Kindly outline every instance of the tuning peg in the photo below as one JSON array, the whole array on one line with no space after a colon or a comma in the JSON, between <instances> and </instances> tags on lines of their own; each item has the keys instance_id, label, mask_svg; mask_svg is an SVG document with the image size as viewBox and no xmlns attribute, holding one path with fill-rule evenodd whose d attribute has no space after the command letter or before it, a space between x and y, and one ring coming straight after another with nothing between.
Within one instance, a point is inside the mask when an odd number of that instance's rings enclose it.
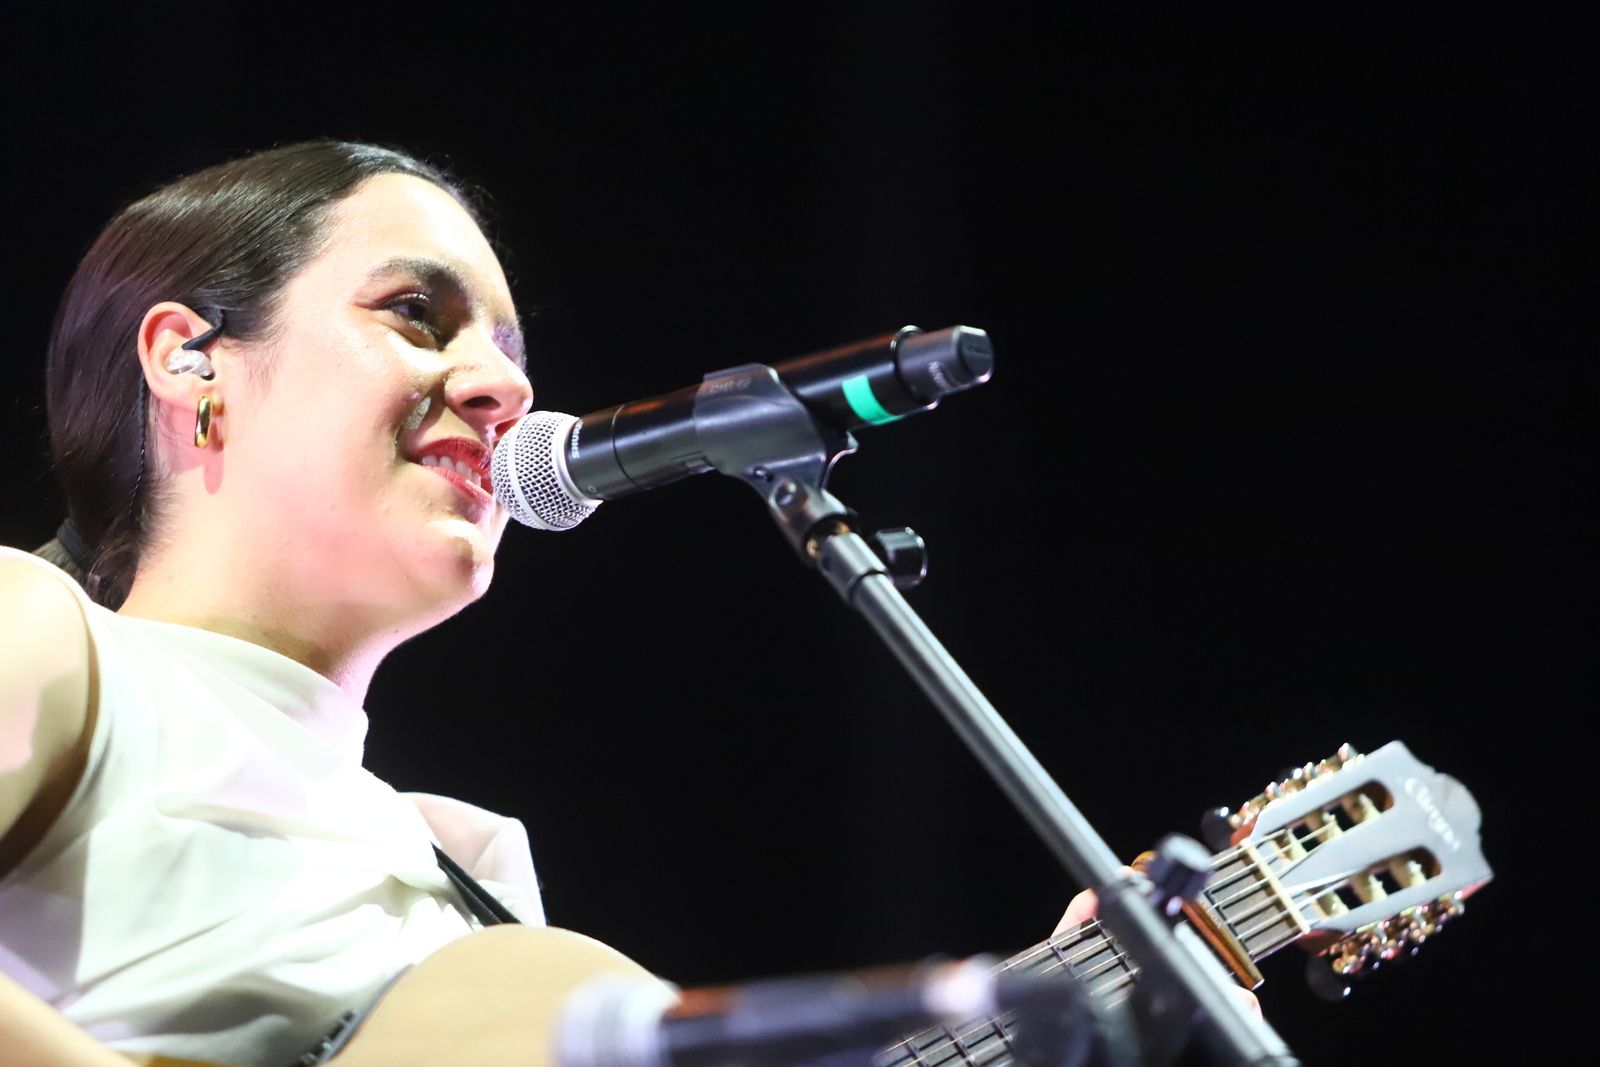
<instances>
[{"instance_id":1,"label":"tuning peg","mask_svg":"<svg viewBox=\"0 0 1600 1067\"><path fill-rule=\"evenodd\" d=\"M1339 747L1334 756L1330 757L1330 761L1337 761L1337 765L1341 767L1362 757L1361 753L1348 743L1344 743Z\"/></svg>"},{"instance_id":2,"label":"tuning peg","mask_svg":"<svg viewBox=\"0 0 1600 1067\"><path fill-rule=\"evenodd\" d=\"M1364 969L1366 962L1365 944L1362 934L1355 934L1336 943L1329 951L1331 969L1334 974L1346 977L1356 975Z\"/></svg>"},{"instance_id":3,"label":"tuning peg","mask_svg":"<svg viewBox=\"0 0 1600 1067\"><path fill-rule=\"evenodd\" d=\"M1426 905L1417 908L1419 924L1425 927L1425 936L1432 936L1440 931L1446 923L1461 916L1466 908L1457 894L1452 894Z\"/></svg>"},{"instance_id":4,"label":"tuning peg","mask_svg":"<svg viewBox=\"0 0 1600 1067\"><path fill-rule=\"evenodd\" d=\"M1412 934L1413 924L1406 916L1402 915L1383 923L1384 940L1379 950L1382 959L1389 961L1397 960L1415 954L1418 941Z\"/></svg>"},{"instance_id":5,"label":"tuning peg","mask_svg":"<svg viewBox=\"0 0 1600 1067\"><path fill-rule=\"evenodd\" d=\"M1371 931L1368 949L1369 956L1376 957L1372 962L1395 960L1406 948L1404 941L1397 940L1391 935L1387 924L1381 924Z\"/></svg>"},{"instance_id":6,"label":"tuning peg","mask_svg":"<svg viewBox=\"0 0 1600 1067\"><path fill-rule=\"evenodd\" d=\"M1259 794L1226 816L1229 828L1234 831L1250 824L1264 808L1272 802L1302 789L1313 779L1336 772L1362 758L1361 754L1347 743L1340 746L1335 754L1315 764L1308 763L1296 768L1287 768ZM1208 831L1205 830L1208 841L1212 840Z\"/></svg>"},{"instance_id":7,"label":"tuning peg","mask_svg":"<svg viewBox=\"0 0 1600 1067\"><path fill-rule=\"evenodd\" d=\"M1413 946L1419 946L1438 932L1439 926L1428 909L1423 905L1404 911L1397 921L1397 925L1402 934Z\"/></svg>"}]
</instances>

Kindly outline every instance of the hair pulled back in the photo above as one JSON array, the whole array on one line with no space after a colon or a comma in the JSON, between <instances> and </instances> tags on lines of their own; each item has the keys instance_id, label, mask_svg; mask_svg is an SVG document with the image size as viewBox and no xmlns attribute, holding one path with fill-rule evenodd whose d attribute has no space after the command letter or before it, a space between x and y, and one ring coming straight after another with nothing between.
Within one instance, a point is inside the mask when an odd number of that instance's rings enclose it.
<instances>
[{"instance_id":1,"label":"hair pulled back","mask_svg":"<svg viewBox=\"0 0 1600 1067\"><path fill-rule=\"evenodd\" d=\"M164 301L181 302L224 329L224 336L244 342L271 338L285 285L321 251L331 210L369 178L394 172L424 179L451 193L477 221L479 215L459 185L445 173L402 152L368 144L322 140L279 147L207 168L163 187L126 207L110 222L79 263L58 306L49 344L46 378L48 424L53 462L65 496L70 522L64 534L36 551L74 576L96 602L115 609L125 599L141 555L159 519L160 487L152 484L147 467L147 389L137 354L137 331L149 307ZM74 528L81 544L71 544Z\"/></svg>"}]
</instances>

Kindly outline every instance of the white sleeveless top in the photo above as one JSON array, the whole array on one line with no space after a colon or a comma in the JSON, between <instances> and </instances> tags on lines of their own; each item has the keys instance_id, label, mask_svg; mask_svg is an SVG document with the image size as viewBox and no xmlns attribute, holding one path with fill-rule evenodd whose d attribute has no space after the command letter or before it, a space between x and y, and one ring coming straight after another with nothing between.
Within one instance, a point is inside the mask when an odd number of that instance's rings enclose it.
<instances>
[{"instance_id":1,"label":"white sleeveless top","mask_svg":"<svg viewBox=\"0 0 1600 1067\"><path fill-rule=\"evenodd\" d=\"M0 546L6 557L24 557L70 586L84 607L99 671L99 708L87 769L61 816L21 864L0 882L0 969L104 1043L122 1051L152 1052L250 1067L282 1067L310 1048L346 1010L365 1008L398 972L473 928L431 849L435 841L526 923L544 923L525 831L520 823L448 798L399 793L361 767L367 716L339 687L307 667L255 644L191 627L124 617L91 603L65 573L37 558Z\"/></svg>"}]
</instances>

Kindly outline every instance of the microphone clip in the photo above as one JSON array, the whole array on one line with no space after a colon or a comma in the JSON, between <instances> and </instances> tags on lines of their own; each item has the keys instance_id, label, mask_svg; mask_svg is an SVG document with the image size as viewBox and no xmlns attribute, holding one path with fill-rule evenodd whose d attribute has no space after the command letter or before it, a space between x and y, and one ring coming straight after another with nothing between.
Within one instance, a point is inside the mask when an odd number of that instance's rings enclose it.
<instances>
[{"instance_id":1,"label":"microphone clip","mask_svg":"<svg viewBox=\"0 0 1600 1067\"><path fill-rule=\"evenodd\" d=\"M751 363L706 375L694 398L693 415L697 445L712 469L745 483L762 497L779 527L807 565L818 566L818 540L850 528L858 516L824 488L836 461L858 450L853 434L821 423L767 364Z\"/></svg>"}]
</instances>

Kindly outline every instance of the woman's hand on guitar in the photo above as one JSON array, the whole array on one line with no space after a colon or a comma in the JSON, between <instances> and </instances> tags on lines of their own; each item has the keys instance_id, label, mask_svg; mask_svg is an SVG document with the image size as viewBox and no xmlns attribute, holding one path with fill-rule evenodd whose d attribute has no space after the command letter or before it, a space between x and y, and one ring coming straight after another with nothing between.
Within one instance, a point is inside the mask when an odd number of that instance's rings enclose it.
<instances>
[{"instance_id":1,"label":"woman's hand on guitar","mask_svg":"<svg viewBox=\"0 0 1600 1067\"><path fill-rule=\"evenodd\" d=\"M1059 934L1096 916L1098 900L1093 890L1084 890L1073 897L1069 903L1063 916L1053 933ZM1261 1012L1259 1000L1252 991L1234 985L1234 992L1259 1016ZM1120 870L1123 875L1133 874L1132 868L1124 867Z\"/></svg>"}]
</instances>

